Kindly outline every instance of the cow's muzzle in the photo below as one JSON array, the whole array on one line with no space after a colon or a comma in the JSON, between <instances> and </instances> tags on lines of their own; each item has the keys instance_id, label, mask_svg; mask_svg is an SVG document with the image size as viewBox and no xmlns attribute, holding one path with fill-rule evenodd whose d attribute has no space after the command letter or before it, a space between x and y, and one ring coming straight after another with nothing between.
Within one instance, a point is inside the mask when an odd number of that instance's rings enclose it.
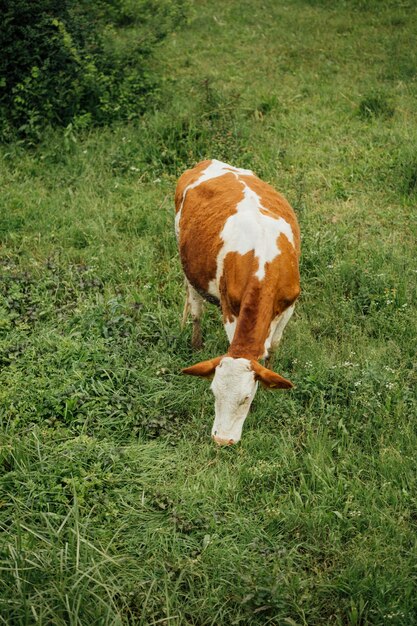
<instances>
[{"instance_id":1,"label":"cow's muzzle","mask_svg":"<svg viewBox=\"0 0 417 626\"><path fill-rule=\"evenodd\" d=\"M212 439L220 446L229 446L234 444L236 442L232 439L224 439L220 437L213 435L212 434Z\"/></svg>"}]
</instances>

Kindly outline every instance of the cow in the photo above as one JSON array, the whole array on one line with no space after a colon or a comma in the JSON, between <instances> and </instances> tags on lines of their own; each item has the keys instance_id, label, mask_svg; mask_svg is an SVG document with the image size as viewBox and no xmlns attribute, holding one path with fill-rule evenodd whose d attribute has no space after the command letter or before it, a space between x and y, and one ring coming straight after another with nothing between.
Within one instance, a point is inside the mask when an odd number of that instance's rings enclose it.
<instances>
[{"instance_id":1,"label":"cow","mask_svg":"<svg viewBox=\"0 0 417 626\"><path fill-rule=\"evenodd\" d=\"M240 169L214 159L204 161L183 173L178 182L175 194L175 228L186 285L186 300L183 317L183 326L190 312L192 319L192 345L195 350L202 346L201 319L204 299L221 307L223 322L229 343L228 353L183 369L184 374L213 378L211 386L215 399L215 417L211 436L218 445L232 445L240 440L243 426L260 380L267 388L292 388L291 382L269 369L269 363L281 339L284 329L294 310L294 304L300 293L299 261L300 251L300 231L295 213L285 198L247 169ZM258 362L264 358L264 365Z\"/></svg>"}]
</instances>

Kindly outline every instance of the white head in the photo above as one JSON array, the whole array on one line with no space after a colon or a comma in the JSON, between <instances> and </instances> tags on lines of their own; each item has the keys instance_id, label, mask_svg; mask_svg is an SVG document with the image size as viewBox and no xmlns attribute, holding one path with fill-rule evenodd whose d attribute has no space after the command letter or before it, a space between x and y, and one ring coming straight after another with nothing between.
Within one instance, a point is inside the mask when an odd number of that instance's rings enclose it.
<instances>
[{"instance_id":1,"label":"white head","mask_svg":"<svg viewBox=\"0 0 417 626\"><path fill-rule=\"evenodd\" d=\"M226 355L212 360L202 362L183 370L184 373L193 375L206 377L214 375L211 388L215 397L215 418L212 430L212 438L220 445L230 445L240 440L243 426L257 389L259 379L266 386L272 388L292 388L292 383L284 378L259 364L257 361L244 358L234 358Z\"/></svg>"},{"instance_id":2,"label":"white head","mask_svg":"<svg viewBox=\"0 0 417 626\"><path fill-rule=\"evenodd\" d=\"M232 444L240 440L244 422L247 416L258 385L251 363L247 358L234 358L225 356L216 368L211 388L215 398L215 418L212 430L212 438L220 444Z\"/></svg>"}]
</instances>

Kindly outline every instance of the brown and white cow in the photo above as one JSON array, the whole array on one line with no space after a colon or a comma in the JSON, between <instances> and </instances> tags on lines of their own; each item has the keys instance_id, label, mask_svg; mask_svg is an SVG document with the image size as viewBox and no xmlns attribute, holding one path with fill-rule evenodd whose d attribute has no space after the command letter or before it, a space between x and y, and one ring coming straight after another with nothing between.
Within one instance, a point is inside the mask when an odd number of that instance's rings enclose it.
<instances>
[{"instance_id":1,"label":"brown and white cow","mask_svg":"<svg viewBox=\"0 0 417 626\"><path fill-rule=\"evenodd\" d=\"M294 310L294 304L300 292L299 277L300 234L296 216L287 201L268 184L260 180L252 171L236 168L216 160L206 160L186 172L179 179L175 195L176 213L175 224L181 259L187 283L187 294L183 323L191 311L193 323L193 348L201 347L201 330L200 321L204 298L221 306L224 326L230 345L226 354L184 369L183 373L206 377L214 375L211 387L215 397L215 418L211 436L218 444L232 444L240 440L243 425L256 391L259 380L269 388L291 388L292 383L259 363L265 357L267 365L280 340L284 329Z\"/></svg>"}]
</instances>

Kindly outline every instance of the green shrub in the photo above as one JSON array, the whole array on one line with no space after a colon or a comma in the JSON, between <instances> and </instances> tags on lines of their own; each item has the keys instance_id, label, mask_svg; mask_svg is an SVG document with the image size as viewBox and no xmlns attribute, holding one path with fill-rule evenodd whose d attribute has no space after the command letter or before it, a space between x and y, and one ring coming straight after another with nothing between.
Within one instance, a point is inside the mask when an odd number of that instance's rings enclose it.
<instances>
[{"instance_id":1,"label":"green shrub","mask_svg":"<svg viewBox=\"0 0 417 626\"><path fill-rule=\"evenodd\" d=\"M0 139L7 140L17 135L36 141L46 126L67 126L71 124L77 128L83 128L92 124L108 123L118 119L132 119L143 113L149 101L149 96L155 89L157 81L150 71L148 60L155 47L184 16L185 0L141 0L137 2L126 0L103 0L96 2L68 0L0 0L2 19L0 30L0 44L2 51L0 62Z\"/></svg>"}]
</instances>

